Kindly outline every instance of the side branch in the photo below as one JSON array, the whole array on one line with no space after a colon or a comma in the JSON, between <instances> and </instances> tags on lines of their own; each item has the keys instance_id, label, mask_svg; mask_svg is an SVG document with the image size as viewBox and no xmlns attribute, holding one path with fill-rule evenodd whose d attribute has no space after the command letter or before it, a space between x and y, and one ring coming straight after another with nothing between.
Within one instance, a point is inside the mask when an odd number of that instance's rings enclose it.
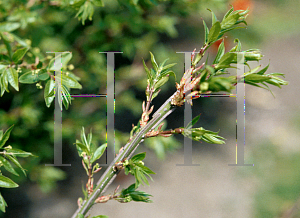
<instances>
[{"instance_id":1,"label":"side branch","mask_svg":"<svg viewBox=\"0 0 300 218\"><path fill-rule=\"evenodd\" d=\"M89 197L82 204L80 208L73 214L72 218L77 218L78 214L86 215L87 213L93 205L96 199L105 192L107 188L113 181L117 175L119 171L114 170L115 163L121 161L125 158L129 159L133 154L136 149L139 145L144 139L146 133L154 129L169 115L177 108L171 105L171 100L175 95L177 91L154 113L153 117L148 124L141 129L132 139L129 143L127 143L121 151L106 170L98 181L96 187Z\"/></svg>"}]
</instances>

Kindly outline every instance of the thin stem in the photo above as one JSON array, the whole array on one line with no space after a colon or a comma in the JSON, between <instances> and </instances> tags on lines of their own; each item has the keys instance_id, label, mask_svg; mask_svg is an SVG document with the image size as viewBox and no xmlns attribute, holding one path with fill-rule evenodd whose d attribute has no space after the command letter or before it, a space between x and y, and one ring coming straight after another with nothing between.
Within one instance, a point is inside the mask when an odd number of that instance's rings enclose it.
<instances>
[{"instance_id":1,"label":"thin stem","mask_svg":"<svg viewBox=\"0 0 300 218\"><path fill-rule=\"evenodd\" d=\"M106 191L107 187L110 185L117 175L119 171L114 171L115 163L121 161L125 158L129 159L133 154L136 149L139 145L144 139L144 135L148 132L153 129L158 125L169 115L174 111L176 107L171 106L171 100L175 95L177 91L154 113L154 114L152 119L148 122L148 124L141 129L136 135L134 135L131 141L125 145L123 149L114 160L106 170L98 181L95 189L87 199L83 202L81 207L73 214L72 218L77 218L78 214L86 215L90 209L94 204L95 200L102 194Z\"/></svg>"},{"instance_id":2,"label":"thin stem","mask_svg":"<svg viewBox=\"0 0 300 218\"><path fill-rule=\"evenodd\" d=\"M181 134L183 129L184 128L176 128L173 130L172 128L171 130L159 131L160 130L156 131L148 132L149 133L145 135L145 138L147 138L159 136L163 136L167 137L172 135L173 134Z\"/></svg>"},{"instance_id":3,"label":"thin stem","mask_svg":"<svg viewBox=\"0 0 300 218\"><path fill-rule=\"evenodd\" d=\"M92 179L93 175L92 170L92 166L89 159L88 175L88 181L86 185L87 187L86 186L87 190L89 196L92 192L93 190L93 177ZM88 158L90 159L90 157Z\"/></svg>"},{"instance_id":4,"label":"thin stem","mask_svg":"<svg viewBox=\"0 0 300 218\"><path fill-rule=\"evenodd\" d=\"M151 89L149 97L149 100L147 102L145 112L146 110L146 114L147 113L150 107L152 97L153 93L153 89Z\"/></svg>"}]
</instances>

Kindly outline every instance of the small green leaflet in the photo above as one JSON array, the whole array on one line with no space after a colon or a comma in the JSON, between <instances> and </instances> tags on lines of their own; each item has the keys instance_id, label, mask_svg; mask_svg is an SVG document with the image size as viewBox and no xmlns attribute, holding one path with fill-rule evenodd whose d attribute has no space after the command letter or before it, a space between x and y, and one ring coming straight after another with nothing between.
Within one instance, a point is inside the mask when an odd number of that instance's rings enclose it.
<instances>
[{"instance_id":1,"label":"small green leaflet","mask_svg":"<svg viewBox=\"0 0 300 218\"><path fill-rule=\"evenodd\" d=\"M9 139L10 135L11 132L14 126L13 124L9 129L8 128L2 137L1 136L0 143L0 148L2 148L5 144L8 139Z\"/></svg>"},{"instance_id":2,"label":"small green leaflet","mask_svg":"<svg viewBox=\"0 0 300 218\"><path fill-rule=\"evenodd\" d=\"M12 59L14 63L16 63L20 61L24 56L28 50L28 48L23 48L19 49L13 54Z\"/></svg>"},{"instance_id":3,"label":"small green leaflet","mask_svg":"<svg viewBox=\"0 0 300 218\"><path fill-rule=\"evenodd\" d=\"M216 41L218 38L219 34L221 30L221 26L219 21L216 21L211 28L208 35L208 43L212 43Z\"/></svg>"},{"instance_id":4,"label":"small green leaflet","mask_svg":"<svg viewBox=\"0 0 300 218\"><path fill-rule=\"evenodd\" d=\"M103 154L106 149L107 145L106 143L104 144L103 144L99 147L98 147L92 156L90 162L91 160L91 164L92 163L99 159Z\"/></svg>"}]
</instances>

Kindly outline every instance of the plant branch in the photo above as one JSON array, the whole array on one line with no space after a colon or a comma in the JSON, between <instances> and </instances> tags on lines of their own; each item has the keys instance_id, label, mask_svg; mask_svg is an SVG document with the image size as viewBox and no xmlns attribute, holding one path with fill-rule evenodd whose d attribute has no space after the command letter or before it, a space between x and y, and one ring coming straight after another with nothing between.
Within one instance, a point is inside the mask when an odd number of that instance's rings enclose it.
<instances>
[{"instance_id":1,"label":"plant branch","mask_svg":"<svg viewBox=\"0 0 300 218\"><path fill-rule=\"evenodd\" d=\"M125 158L129 159L132 155L141 142L144 142L145 134L150 131L157 127L162 121L177 108L170 104L172 99L178 91L176 91L154 114L152 119L135 135L133 137L131 141L127 143L118 155L106 170L98 181L95 189L87 199L82 204L80 208L73 214L72 218L77 218L78 214L86 215L87 213L94 204L95 200L102 194L106 191L107 187L111 184L117 175L119 171L114 170L115 163L121 161Z\"/></svg>"}]
</instances>

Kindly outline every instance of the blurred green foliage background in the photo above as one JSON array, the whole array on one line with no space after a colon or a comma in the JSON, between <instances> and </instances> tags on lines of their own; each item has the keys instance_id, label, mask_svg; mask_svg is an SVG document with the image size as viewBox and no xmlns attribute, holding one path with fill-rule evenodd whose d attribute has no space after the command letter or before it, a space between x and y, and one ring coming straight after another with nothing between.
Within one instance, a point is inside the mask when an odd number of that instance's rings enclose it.
<instances>
[{"instance_id":1,"label":"blurred green foliage background","mask_svg":"<svg viewBox=\"0 0 300 218\"><path fill-rule=\"evenodd\" d=\"M254 16L250 13L247 30L236 30L224 40L227 48L232 47L234 38L239 38L244 48L260 47L273 36L284 40L288 37L299 33L299 15L297 11L300 5L295 1L243 1L201 0L197 1L187 0L126 0L122 1L106 0L100 1L44 0L0 0L0 26L15 22L20 25L13 33L28 43L32 51L46 57L48 51L71 51L73 56L69 64L74 65L73 73L80 78L81 90L72 90L70 94L106 94L106 55L98 53L105 51L122 51L123 54L115 54L115 89L116 105L115 118L116 136L115 141L116 151L127 142L132 123L136 124L142 112L141 103L145 100L146 76L142 64L142 58L148 63L150 50L161 63L167 56L171 61L179 63L173 68L178 80L184 71L183 55L175 53L182 51L192 51L195 47L200 48L203 41L203 32L202 19L210 18L211 14L205 8L210 8L218 15L225 14L231 2L237 10L241 7L253 7ZM63 110L63 163L72 163L72 167L44 167L53 161L54 106L46 107L43 90L37 89L35 84L20 84L19 92L11 89L0 98L0 129L6 129L15 123L9 143L14 147L29 151L38 156L21 162L28 171L28 178L18 177L12 179L22 185L18 190L4 190L3 195L7 198L8 206L6 217L27 217L29 200L24 191L30 187L37 188L36 183L43 194L54 191L57 184L62 187L77 179L78 171L82 171L74 143L79 137L81 126L93 130L93 140L99 145L106 142L106 98L77 98L73 100L69 110ZM299 173L299 152L284 156L268 140L252 150L252 161L258 163L263 168L252 168L246 176L256 176L259 188L254 197L253 217L274 217L280 215L297 201L300 192ZM145 145L156 153L157 157L162 160L168 151L172 151L181 147L181 143L174 137L146 141ZM224 104L223 100L206 99L199 103L195 102L195 115L207 106L217 113L219 106ZM156 109L175 91L174 79L171 79L154 102ZM219 125L218 117L207 117L201 116L202 124L207 127ZM182 111L175 114L167 120L170 127L182 126L183 119L173 119L181 116ZM266 173L271 163L276 165L277 173ZM88 3L88 12L81 11L81 5ZM0 47L0 54L6 53L3 43ZM212 47L210 52L214 55L217 47ZM232 110L228 102L226 110ZM76 14L81 19L74 18ZM220 119L223 120L221 111Z\"/></svg>"}]
</instances>

